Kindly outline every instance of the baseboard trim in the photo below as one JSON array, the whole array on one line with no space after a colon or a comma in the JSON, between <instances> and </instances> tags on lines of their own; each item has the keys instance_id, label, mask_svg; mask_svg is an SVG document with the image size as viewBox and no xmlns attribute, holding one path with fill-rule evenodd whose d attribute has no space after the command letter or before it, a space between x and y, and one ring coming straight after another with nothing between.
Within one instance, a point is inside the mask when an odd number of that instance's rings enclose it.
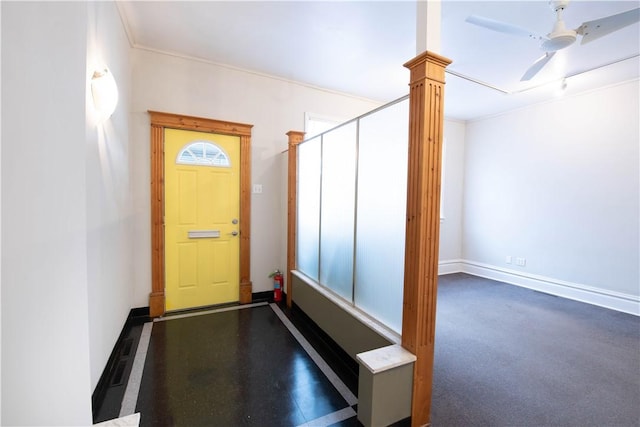
<instances>
[{"instance_id":1,"label":"baseboard trim","mask_svg":"<svg viewBox=\"0 0 640 427\"><path fill-rule=\"evenodd\" d=\"M438 268L438 275L443 275L456 273L463 272L463 260L459 259L455 259L451 260L445 260L439 261Z\"/></svg>"},{"instance_id":2,"label":"baseboard trim","mask_svg":"<svg viewBox=\"0 0 640 427\"><path fill-rule=\"evenodd\" d=\"M128 322L140 322L145 323L150 321L150 307L145 307L131 308L127 321Z\"/></svg>"},{"instance_id":3,"label":"baseboard trim","mask_svg":"<svg viewBox=\"0 0 640 427\"><path fill-rule=\"evenodd\" d=\"M273 302L274 292L272 291L264 291L262 292L256 292L252 293L252 301L253 303L260 302ZM283 296L284 298L284 294L283 292Z\"/></svg>"},{"instance_id":4,"label":"baseboard trim","mask_svg":"<svg viewBox=\"0 0 640 427\"><path fill-rule=\"evenodd\" d=\"M595 288L590 286L532 274L507 269L487 264L466 260L459 260L461 265L461 272L477 276L491 279L574 300L638 316L640 316L640 298L627 294Z\"/></svg>"},{"instance_id":5,"label":"baseboard trim","mask_svg":"<svg viewBox=\"0 0 640 427\"><path fill-rule=\"evenodd\" d=\"M130 329L133 325L142 324L151 321L149 307L140 307L131 309L123 327L108 359L104 369L92 394L92 413L94 423L104 400L112 377L114 375L123 347L123 343L128 334Z\"/></svg>"}]
</instances>

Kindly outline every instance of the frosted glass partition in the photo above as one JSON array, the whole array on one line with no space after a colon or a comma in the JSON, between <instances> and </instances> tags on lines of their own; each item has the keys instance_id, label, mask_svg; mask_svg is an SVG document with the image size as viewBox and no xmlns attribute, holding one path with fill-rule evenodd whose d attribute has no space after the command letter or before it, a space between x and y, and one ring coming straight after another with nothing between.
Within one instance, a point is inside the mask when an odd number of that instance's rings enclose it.
<instances>
[{"instance_id":1,"label":"frosted glass partition","mask_svg":"<svg viewBox=\"0 0 640 427\"><path fill-rule=\"evenodd\" d=\"M404 256L408 142L408 96L301 143L298 147L298 188L297 269L398 333L401 332L404 272Z\"/></svg>"},{"instance_id":2,"label":"frosted glass partition","mask_svg":"<svg viewBox=\"0 0 640 427\"><path fill-rule=\"evenodd\" d=\"M352 300L353 296L353 264L354 242L356 163L356 140L357 122L352 122L324 134L322 145L322 172L320 246L320 283L328 287L345 299Z\"/></svg>"},{"instance_id":3,"label":"frosted glass partition","mask_svg":"<svg viewBox=\"0 0 640 427\"><path fill-rule=\"evenodd\" d=\"M321 137L319 136L300 145L298 149L298 192L297 221L298 225L297 236L297 268L316 281L319 277L320 205Z\"/></svg>"},{"instance_id":4,"label":"frosted glass partition","mask_svg":"<svg viewBox=\"0 0 640 427\"><path fill-rule=\"evenodd\" d=\"M357 202L358 211L356 237L355 305L401 334L404 266L406 199L408 156L408 118L409 110L408 99L360 119L358 156L359 156Z\"/></svg>"}]
</instances>

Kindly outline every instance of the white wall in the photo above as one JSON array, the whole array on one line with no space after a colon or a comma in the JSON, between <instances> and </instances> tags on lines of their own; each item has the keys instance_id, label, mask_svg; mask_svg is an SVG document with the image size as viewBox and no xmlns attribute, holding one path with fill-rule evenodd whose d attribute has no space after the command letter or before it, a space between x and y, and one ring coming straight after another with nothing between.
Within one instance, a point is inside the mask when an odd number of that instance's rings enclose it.
<instances>
[{"instance_id":1,"label":"white wall","mask_svg":"<svg viewBox=\"0 0 640 427\"><path fill-rule=\"evenodd\" d=\"M635 81L467 123L463 220L463 258L488 271L492 269L503 269L562 287L573 287L637 302L640 294L639 169L639 82ZM526 258L526 267L505 263L506 255Z\"/></svg>"},{"instance_id":2,"label":"white wall","mask_svg":"<svg viewBox=\"0 0 640 427\"><path fill-rule=\"evenodd\" d=\"M2 300L1 296L2 282L2 264L0 261L0 425L2 421L2 380L1 382L2 374L2 343L1 336L2 314ZM2 199L1 195L2 181L2 160L1 156L2 124L1 114L2 108L2 102L0 102L0 242L2 241ZM0 94L2 93L1 64L2 60L0 54ZM0 31L1 33L2 11L2 6L0 3ZM2 259L2 245L0 244L0 259ZM0 51L1 53L1 46Z\"/></svg>"},{"instance_id":3,"label":"white wall","mask_svg":"<svg viewBox=\"0 0 640 427\"><path fill-rule=\"evenodd\" d=\"M443 264L456 263L454 269L459 268L458 264L462 256L462 215L464 168L466 122L445 119L444 128L445 150L443 154L443 167L444 173L441 194L441 200L443 219L441 219L440 228L439 258L442 270Z\"/></svg>"},{"instance_id":4,"label":"white wall","mask_svg":"<svg viewBox=\"0 0 640 427\"><path fill-rule=\"evenodd\" d=\"M132 206L128 136L128 113L130 72L129 47L114 2L94 3L10 3L2 2L2 151L2 307L2 425L91 425L91 395L131 308L133 268L131 252ZM97 127L89 87L95 65L108 65L120 85L120 104L113 117Z\"/></svg>"},{"instance_id":5,"label":"white wall","mask_svg":"<svg viewBox=\"0 0 640 427\"><path fill-rule=\"evenodd\" d=\"M111 117L100 125L95 124L93 106L89 90L86 155L87 269L91 379L91 388L94 390L131 309L134 289L133 280L133 205L131 187L131 153L128 133L131 68L129 57L130 47L116 7L114 2L88 2L88 15L87 73L89 77L98 66L108 66L118 85L119 106Z\"/></svg>"},{"instance_id":6,"label":"white wall","mask_svg":"<svg viewBox=\"0 0 640 427\"><path fill-rule=\"evenodd\" d=\"M287 149L287 131L292 130L304 130L304 112L313 112L324 115L351 118L377 107L377 103L317 89L296 83L189 59L136 49L133 53L132 108L130 125L133 148L131 153L134 166L132 181L135 210L134 249L135 281L135 306L147 306L151 289L150 220L150 151L150 127L147 109L252 124L252 183L263 185L263 193L252 196L251 253L251 276L253 283L253 293L272 290L272 282L267 276L274 268L286 269L286 203L282 168L286 163L282 151Z\"/></svg>"},{"instance_id":7,"label":"white wall","mask_svg":"<svg viewBox=\"0 0 640 427\"><path fill-rule=\"evenodd\" d=\"M2 9L2 299L2 425L86 425L91 423L87 284L86 109L85 97L87 32L87 4L83 2L55 3L2 2Z\"/></svg>"}]
</instances>

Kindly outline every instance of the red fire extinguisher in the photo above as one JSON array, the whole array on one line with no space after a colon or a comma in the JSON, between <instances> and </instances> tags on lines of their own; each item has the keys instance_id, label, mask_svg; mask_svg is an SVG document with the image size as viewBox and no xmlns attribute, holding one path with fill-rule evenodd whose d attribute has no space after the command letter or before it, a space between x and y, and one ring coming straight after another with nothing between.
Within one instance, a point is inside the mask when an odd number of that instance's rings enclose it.
<instances>
[{"instance_id":1,"label":"red fire extinguisher","mask_svg":"<svg viewBox=\"0 0 640 427\"><path fill-rule=\"evenodd\" d=\"M274 301L279 303L282 299L282 296L284 283L283 274L278 270L276 270L268 277L273 278L274 292Z\"/></svg>"}]
</instances>

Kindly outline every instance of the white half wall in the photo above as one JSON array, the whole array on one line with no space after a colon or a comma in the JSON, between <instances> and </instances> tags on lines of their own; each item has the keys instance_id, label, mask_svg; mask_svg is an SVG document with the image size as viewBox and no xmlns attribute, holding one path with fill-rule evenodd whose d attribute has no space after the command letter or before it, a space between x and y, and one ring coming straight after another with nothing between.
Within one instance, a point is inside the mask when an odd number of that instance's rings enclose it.
<instances>
[{"instance_id":1,"label":"white half wall","mask_svg":"<svg viewBox=\"0 0 640 427\"><path fill-rule=\"evenodd\" d=\"M92 423L87 286L86 102L87 2L2 2L1 48L2 54L2 330L2 425L88 425Z\"/></svg>"},{"instance_id":2,"label":"white half wall","mask_svg":"<svg viewBox=\"0 0 640 427\"><path fill-rule=\"evenodd\" d=\"M132 182L135 214L134 224L135 306L147 306L151 283L150 220L150 124L147 111L152 110L252 124L252 182L263 186L263 193L252 195L251 277L254 292L270 291L273 286L268 274L277 268L284 270L286 266L286 196L286 181L281 170L285 163L282 152L287 149L287 131L292 130L304 131L304 112L312 112L326 116L352 118L377 107L378 103L315 88L298 83L191 59L138 49L133 49L132 108L130 122L133 170Z\"/></svg>"},{"instance_id":3,"label":"white half wall","mask_svg":"<svg viewBox=\"0 0 640 427\"><path fill-rule=\"evenodd\" d=\"M640 296L640 228L640 182L639 159L640 135L639 84L637 80L467 123L464 187L462 260L485 269L507 270L531 277L540 277L562 284L577 284L583 288L609 295L621 295L632 301ZM524 265L517 265L517 258L524 258ZM511 256L511 264L507 263L507 256Z\"/></svg>"},{"instance_id":4,"label":"white half wall","mask_svg":"<svg viewBox=\"0 0 640 427\"><path fill-rule=\"evenodd\" d=\"M87 133L86 156L87 262L88 301L91 374L91 390L95 388L131 309L134 291L133 276L133 201L131 189L131 178L132 166L129 139L129 116L131 65L129 60L130 48L115 2L88 2L87 74L89 78L98 67L107 66L117 81L119 98L118 106L112 117L101 123L95 123L91 91L87 92Z\"/></svg>"}]
</instances>

